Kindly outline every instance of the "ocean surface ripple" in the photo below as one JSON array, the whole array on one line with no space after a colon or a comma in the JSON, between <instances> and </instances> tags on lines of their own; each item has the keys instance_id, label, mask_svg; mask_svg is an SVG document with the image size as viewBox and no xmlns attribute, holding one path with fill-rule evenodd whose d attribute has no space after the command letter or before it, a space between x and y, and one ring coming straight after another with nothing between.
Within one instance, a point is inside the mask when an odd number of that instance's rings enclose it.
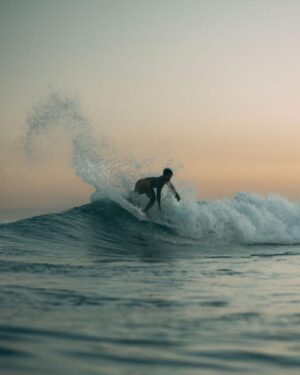
<instances>
[{"instance_id":1,"label":"ocean surface ripple","mask_svg":"<svg viewBox=\"0 0 300 375\"><path fill-rule=\"evenodd\" d=\"M254 373L259 374L299 373L300 305L300 248L296 228L283 237L276 236L273 244L267 224L260 233L252 231L255 241L249 241L249 237L238 236L232 220L229 233L223 232L223 237L207 225L207 230L197 232L183 224L167 204L166 209L173 213L168 221L159 221L155 215L143 220L121 205L108 199L104 199L60 213L43 215L0 225L0 274L1 279L0 352L1 374L190 374ZM241 204L250 217L249 205L255 198L245 195L225 204L231 208ZM199 202L197 216L216 213L216 202ZM275 210L282 221L283 214L279 214L272 201L272 213L266 216L274 223ZM296 207L289 206L284 213L293 215L294 223L297 215Z\"/></svg>"}]
</instances>

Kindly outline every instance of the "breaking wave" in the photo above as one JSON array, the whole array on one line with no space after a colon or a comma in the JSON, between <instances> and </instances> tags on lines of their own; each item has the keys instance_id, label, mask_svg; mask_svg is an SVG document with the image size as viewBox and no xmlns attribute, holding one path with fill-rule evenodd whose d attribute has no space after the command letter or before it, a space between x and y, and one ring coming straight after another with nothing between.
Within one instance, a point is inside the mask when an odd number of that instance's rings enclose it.
<instances>
[{"instance_id":1,"label":"breaking wave","mask_svg":"<svg viewBox=\"0 0 300 375\"><path fill-rule=\"evenodd\" d=\"M109 230L120 242L125 237L135 236L141 231L152 237L154 232L164 234L167 230L169 239L172 235L175 242L179 238L191 238L198 241L220 243L265 244L300 244L300 205L273 193L265 197L250 193L239 193L232 199L224 199L198 202L193 191L181 187L182 201L177 203L168 191L162 198L163 214L153 210L150 217L146 218L138 207L145 205L144 197L135 198L134 206L126 200L130 195L136 179L151 172L151 162L138 162L133 158L122 155L108 143L101 141L100 145L96 142L89 122L82 113L79 101L75 98L52 92L31 109L28 115L24 146L28 155L33 155L35 146L39 141L39 136L59 127L66 129L73 147L73 163L76 174L84 181L94 187L95 191L91 198L91 204L61 214L42 216L6 225L20 228L24 225L35 223L35 229L44 225L56 232L71 225L78 230L83 216L87 216L102 225L110 223Z\"/></svg>"}]
</instances>

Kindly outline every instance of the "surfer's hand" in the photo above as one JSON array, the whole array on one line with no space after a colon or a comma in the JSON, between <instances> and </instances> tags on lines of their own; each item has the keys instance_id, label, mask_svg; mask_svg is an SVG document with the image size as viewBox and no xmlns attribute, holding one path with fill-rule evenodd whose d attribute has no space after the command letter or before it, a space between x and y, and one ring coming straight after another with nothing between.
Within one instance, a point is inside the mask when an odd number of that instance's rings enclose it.
<instances>
[{"instance_id":1,"label":"surfer's hand","mask_svg":"<svg viewBox=\"0 0 300 375\"><path fill-rule=\"evenodd\" d=\"M181 198L177 192L175 195L175 197L177 200L178 201L182 200L181 199Z\"/></svg>"}]
</instances>

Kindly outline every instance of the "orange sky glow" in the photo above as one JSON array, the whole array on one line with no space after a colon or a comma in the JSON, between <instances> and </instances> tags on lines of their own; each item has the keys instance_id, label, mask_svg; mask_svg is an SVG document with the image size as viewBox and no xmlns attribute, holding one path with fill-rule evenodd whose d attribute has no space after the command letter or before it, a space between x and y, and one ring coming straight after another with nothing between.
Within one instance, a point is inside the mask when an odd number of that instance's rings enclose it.
<instances>
[{"instance_id":1,"label":"orange sky glow","mask_svg":"<svg viewBox=\"0 0 300 375\"><path fill-rule=\"evenodd\" d=\"M299 102L300 82L299 21L300 3L296 1L220 1L123 1L61 1L41 2L37 0L19 1L4 0L0 6L0 44L1 52L0 75L2 83L0 90L0 151L1 165L0 210L65 208L87 202L93 189L76 176L71 164L71 145L67 138L49 134L54 140L49 147L46 143L39 161L29 163L18 146L26 125L26 117L29 110L52 87L59 92L75 94L79 97L83 114L87 117L97 139L108 139L116 149L137 159L154 157L162 169L170 157L180 166L173 183L187 181L196 187L199 199L213 199L232 196L240 190L262 194L276 193L293 200L300 199L300 109Z\"/></svg>"}]
</instances>

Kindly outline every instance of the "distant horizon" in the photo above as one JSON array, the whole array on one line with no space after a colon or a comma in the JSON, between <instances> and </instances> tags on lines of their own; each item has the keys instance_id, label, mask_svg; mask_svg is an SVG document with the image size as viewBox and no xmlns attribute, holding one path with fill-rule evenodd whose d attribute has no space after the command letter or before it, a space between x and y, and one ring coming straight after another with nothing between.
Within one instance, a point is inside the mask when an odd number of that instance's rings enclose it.
<instances>
[{"instance_id":1,"label":"distant horizon","mask_svg":"<svg viewBox=\"0 0 300 375\"><path fill-rule=\"evenodd\" d=\"M284 2L255 0L251 3L238 1L204 0L139 2L135 0L119 1L73 0L42 2L35 0L2 0L0 6L0 43L1 53L0 76L3 83L0 89L0 177L0 221L7 220L14 215L70 208L88 201L93 188L77 177L72 165L72 149L70 140L62 128L41 135L36 156L30 163L22 152L21 141L26 130L28 113L53 90L64 95L77 96L81 110L93 131L97 147L101 148L101 142L108 142L123 155L131 156L138 162L145 159L153 160L153 171L159 175L170 159L177 169L174 178L174 185L189 184L197 190L197 200L231 198L240 191L264 195L278 194L297 203L300 199L300 126L300 111L298 100L300 81L299 63L300 53L295 47L300 39L299 13L300 3L292 1Z\"/></svg>"}]
</instances>

